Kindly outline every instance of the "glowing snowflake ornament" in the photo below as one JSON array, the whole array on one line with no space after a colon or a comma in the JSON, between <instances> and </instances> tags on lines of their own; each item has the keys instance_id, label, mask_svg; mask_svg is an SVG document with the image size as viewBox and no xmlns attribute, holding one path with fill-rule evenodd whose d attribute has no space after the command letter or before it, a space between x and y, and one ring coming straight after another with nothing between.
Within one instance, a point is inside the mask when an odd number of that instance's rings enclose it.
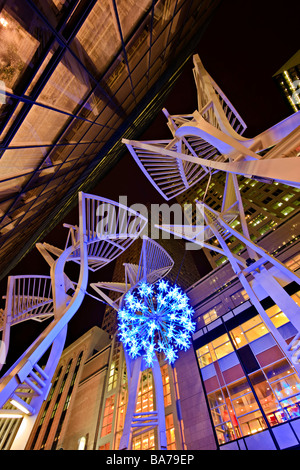
<instances>
[{"instance_id":1,"label":"glowing snowflake ornament","mask_svg":"<svg viewBox=\"0 0 300 470\"><path fill-rule=\"evenodd\" d=\"M118 314L119 336L126 350L131 358L134 359L142 355L149 366L153 364L157 352L163 352L167 360L170 364L174 363L177 358L177 350L187 350L191 345L191 335L195 331L196 325L192 320L194 312L189 304L189 300L186 294L176 285L172 286L166 280L160 280L157 284L151 285L143 281L139 283L136 289L127 293L124 297L123 308L119 310Z\"/></svg>"}]
</instances>

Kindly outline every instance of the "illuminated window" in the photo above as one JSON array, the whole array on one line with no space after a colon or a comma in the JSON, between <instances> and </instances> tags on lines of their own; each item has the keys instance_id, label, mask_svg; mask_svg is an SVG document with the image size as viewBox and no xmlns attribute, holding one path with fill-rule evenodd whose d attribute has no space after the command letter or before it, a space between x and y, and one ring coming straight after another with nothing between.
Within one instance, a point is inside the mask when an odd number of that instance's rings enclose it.
<instances>
[{"instance_id":1,"label":"illuminated window","mask_svg":"<svg viewBox=\"0 0 300 470\"><path fill-rule=\"evenodd\" d=\"M125 385L123 385L120 393L119 400L118 410L117 419L117 424L116 428L117 432L122 430L124 426L125 417L126 413L126 409L128 397L127 388Z\"/></svg>"},{"instance_id":2,"label":"illuminated window","mask_svg":"<svg viewBox=\"0 0 300 470\"><path fill-rule=\"evenodd\" d=\"M161 369L162 375L163 386L164 398L164 403L165 407L169 406L171 403L171 396L170 381L168 371L168 367L166 363Z\"/></svg>"},{"instance_id":3,"label":"illuminated window","mask_svg":"<svg viewBox=\"0 0 300 470\"><path fill-rule=\"evenodd\" d=\"M137 437L133 437L132 442L132 449L135 450L154 450L155 448L155 439L154 430L153 430L146 432Z\"/></svg>"},{"instance_id":4,"label":"illuminated window","mask_svg":"<svg viewBox=\"0 0 300 470\"><path fill-rule=\"evenodd\" d=\"M215 309L212 309L207 312L208 313L203 314L203 319L205 324L209 324L210 323L218 317L217 312Z\"/></svg>"},{"instance_id":5,"label":"illuminated window","mask_svg":"<svg viewBox=\"0 0 300 470\"><path fill-rule=\"evenodd\" d=\"M275 305L270 308L266 310L267 315L269 316L272 322L276 328L279 328L280 326L285 324L289 322L288 318L286 316L280 309L277 305Z\"/></svg>"},{"instance_id":6,"label":"illuminated window","mask_svg":"<svg viewBox=\"0 0 300 470\"><path fill-rule=\"evenodd\" d=\"M296 209L290 206L287 207L280 212L285 216L289 214L295 210Z\"/></svg>"},{"instance_id":7,"label":"illuminated window","mask_svg":"<svg viewBox=\"0 0 300 470\"><path fill-rule=\"evenodd\" d=\"M136 413L140 412L144 412L153 411L154 407L153 406L153 380L152 373L148 371L147 371L142 374L141 381L140 389L139 389L136 407Z\"/></svg>"},{"instance_id":8,"label":"illuminated window","mask_svg":"<svg viewBox=\"0 0 300 470\"><path fill-rule=\"evenodd\" d=\"M212 341L212 345L214 349L217 359L219 359L229 354L234 350L232 345L227 334L225 334L215 340Z\"/></svg>"},{"instance_id":9,"label":"illuminated window","mask_svg":"<svg viewBox=\"0 0 300 470\"><path fill-rule=\"evenodd\" d=\"M175 433L174 423L173 418L173 414L170 414L166 416L166 429L167 445L167 449L170 450L176 450Z\"/></svg>"},{"instance_id":10,"label":"illuminated window","mask_svg":"<svg viewBox=\"0 0 300 470\"><path fill-rule=\"evenodd\" d=\"M78 442L78 450L85 450L86 444L86 437L84 436L80 438Z\"/></svg>"},{"instance_id":11,"label":"illuminated window","mask_svg":"<svg viewBox=\"0 0 300 470\"><path fill-rule=\"evenodd\" d=\"M113 361L110 369L108 381L108 391L109 391L115 388L117 384L118 373L118 369L116 366L116 362Z\"/></svg>"},{"instance_id":12,"label":"illuminated window","mask_svg":"<svg viewBox=\"0 0 300 470\"><path fill-rule=\"evenodd\" d=\"M99 450L110 450L110 444L109 442L99 447Z\"/></svg>"},{"instance_id":13,"label":"illuminated window","mask_svg":"<svg viewBox=\"0 0 300 470\"><path fill-rule=\"evenodd\" d=\"M290 269L293 271L294 271L300 268L300 254L297 254L285 262L285 265Z\"/></svg>"},{"instance_id":14,"label":"illuminated window","mask_svg":"<svg viewBox=\"0 0 300 470\"><path fill-rule=\"evenodd\" d=\"M298 291L298 292L292 295L291 297L297 304L298 305L300 306L300 291Z\"/></svg>"},{"instance_id":15,"label":"illuminated window","mask_svg":"<svg viewBox=\"0 0 300 470\"><path fill-rule=\"evenodd\" d=\"M285 195L285 197L284 195L282 199L285 201L288 201L295 196L293 195L295 194L289 193Z\"/></svg>"},{"instance_id":16,"label":"illuminated window","mask_svg":"<svg viewBox=\"0 0 300 470\"><path fill-rule=\"evenodd\" d=\"M205 388L210 387L207 396L211 414L219 444L223 444L241 437L254 434L267 428L267 423L272 426L276 426L293 418L300 417L300 380L291 364L285 358L257 370L238 380L231 382L234 375L229 374L229 369L226 369L226 377L220 369L209 369L209 375L207 379L203 376ZM237 347L241 347L249 341L246 336L256 338L262 325L261 318L257 316L232 330L231 333ZM197 350L198 357L202 358L212 350L214 343L214 350L224 345L224 335ZM275 306L269 313L271 319L278 314L278 307ZM223 376L223 385L221 385L220 372ZM217 388L211 391L213 384ZM237 365L232 365L234 371ZM239 336L241 341L236 341Z\"/></svg>"},{"instance_id":17,"label":"illuminated window","mask_svg":"<svg viewBox=\"0 0 300 470\"><path fill-rule=\"evenodd\" d=\"M112 429L112 425L114 408L114 401L115 395L112 395L106 399L104 414L101 433L101 437L103 437L111 433Z\"/></svg>"}]
</instances>

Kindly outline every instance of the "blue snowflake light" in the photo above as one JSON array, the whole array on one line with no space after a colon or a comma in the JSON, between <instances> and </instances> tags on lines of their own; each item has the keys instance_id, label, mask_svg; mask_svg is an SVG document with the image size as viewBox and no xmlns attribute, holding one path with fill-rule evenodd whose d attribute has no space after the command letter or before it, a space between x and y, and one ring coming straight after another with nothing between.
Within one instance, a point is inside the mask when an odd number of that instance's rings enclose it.
<instances>
[{"instance_id":1,"label":"blue snowflake light","mask_svg":"<svg viewBox=\"0 0 300 470\"><path fill-rule=\"evenodd\" d=\"M143 281L139 283L136 289L127 293L124 297L123 308L119 310L118 317L119 337L130 357L134 359L142 355L149 366L152 365L157 353L163 352L167 360L170 364L174 363L177 358L177 350L187 350L191 345L191 335L195 331L196 325L192 320L194 310L190 307L188 296L176 285L172 286L166 280L161 280L154 285L149 284Z\"/></svg>"}]
</instances>

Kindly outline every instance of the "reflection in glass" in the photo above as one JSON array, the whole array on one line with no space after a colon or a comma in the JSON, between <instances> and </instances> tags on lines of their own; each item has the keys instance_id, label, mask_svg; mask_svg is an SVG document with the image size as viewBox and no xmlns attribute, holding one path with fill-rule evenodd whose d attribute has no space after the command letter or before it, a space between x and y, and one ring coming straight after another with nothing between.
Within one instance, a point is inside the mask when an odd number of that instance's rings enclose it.
<instances>
[{"instance_id":1,"label":"reflection in glass","mask_svg":"<svg viewBox=\"0 0 300 470\"><path fill-rule=\"evenodd\" d=\"M112 13L112 3L108 0L98 0L80 29L76 37L72 42L71 46L73 50L87 68L96 78L100 76L111 62L111 58L116 56L121 48L121 40L117 28L115 19Z\"/></svg>"},{"instance_id":2,"label":"reflection in glass","mask_svg":"<svg viewBox=\"0 0 300 470\"><path fill-rule=\"evenodd\" d=\"M221 389L216 391L208 395L208 399L210 407L211 408L213 408L225 402L224 401L224 400Z\"/></svg>"},{"instance_id":3,"label":"reflection in glass","mask_svg":"<svg viewBox=\"0 0 300 470\"><path fill-rule=\"evenodd\" d=\"M1 44L0 53L0 80L4 80L7 90L14 90L16 84L25 70L31 63L32 59L40 44L37 38L33 37L22 25L24 25L24 21L18 20L16 9L11 10L7 4L0 12L0 40ZM29 10L28 6L24 5L22 9L24 12L24 8ZM6 3L10 4L13 2L8 2Z\"/></svg>"},{"instance_id":4,"label":"reflection in glass","mask_svg":"<svg viewBox=\"0 0 300 470\"><path fill-rule=\"evenodd\" d=\"M244 436L252 434L254 434L267 428L267 425L260 411L258 410L254 412L246 415L245 415L238 419L242 432Z\"/></svg>"},{"instance_id":5,"label":"reflection in glass","mask_svg":"<svg viewBox=\"0 0 300 470\"><path fill-rule=\"evenodd\" d=\"M223 444L230 441L235 439L235 436L232 424L229 420L229 422L223 424L215 428L219 444Z\"/></svg>"},{"instance_id":6,"label":"reflection in glass","mask_svg":"<svg viewBox=\"0 0 300 470\"><path fill-rule=\"evenodd\" d=\"M71 54L67 51L59 64L58 64L38 98L38 101L57 108L58 109L73 113L77 106L81 104L91 87L89 78L84 70Z\"/></svg>"}]
</instances>

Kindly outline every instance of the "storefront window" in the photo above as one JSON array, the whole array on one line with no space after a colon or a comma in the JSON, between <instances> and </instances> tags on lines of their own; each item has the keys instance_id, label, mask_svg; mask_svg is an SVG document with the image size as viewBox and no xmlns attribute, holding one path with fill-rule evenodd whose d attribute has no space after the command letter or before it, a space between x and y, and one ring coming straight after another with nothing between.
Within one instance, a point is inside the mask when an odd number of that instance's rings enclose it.
<instances>
[{"instance_id":1,"label":"storefront window","mask_svg":"<svg viewBox=\"0 0 300 470\"><path fill-rule=\"evenodd\" d=\"M243 436L248 436L246 435L254 434L267 428L267 425L260 411L258 410L254 412L243 416L238 420Z\"/></svg>"},{"instance_id":2,"label":"storefront window","mask_svg":"<svg viewBox=\"0 0 300 470\"><path fill-rule=\"evenodd\" d=\"M230 350L228 343L228 336L225 334L198 349L197 354L200 367L208 372L203 372L204 385L207 391L207 396L212 419L220 445L235 439L262 431L268 427L277 425L300 416L300 381L294 369L287 359L280 360L245 376L240 365L233 356L225 362L221 361L217 364L218 360L227 355ZM237 349L247 344L251 345L251 341L265 335L268 331L258 315L229 332ZM275 308L269 314L271 318L282 313ZM237 375L241 376L240 380L231 381ZM215 356L213 361L212 350Z\"/></svg>"},{"instance_id":3,"label":"storefront window","mask_svg":"<svg viewBox=\"0 0 300 470\"><path fill-rule=\"evenodd\" d=\"M230 422L228 422L216 427L216 432L219 444L225 444L225 443L235 439L235 435L233 429L232 423Z\"/></svg>"}]
</instances>

